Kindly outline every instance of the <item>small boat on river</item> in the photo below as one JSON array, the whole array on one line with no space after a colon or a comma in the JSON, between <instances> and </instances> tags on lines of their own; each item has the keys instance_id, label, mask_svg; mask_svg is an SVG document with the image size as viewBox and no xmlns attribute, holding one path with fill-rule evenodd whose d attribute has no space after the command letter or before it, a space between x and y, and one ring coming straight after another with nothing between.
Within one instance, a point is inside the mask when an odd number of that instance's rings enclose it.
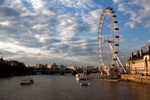
<instances>
[{"instance_id":1,"label":"small boat on river","mask_svg":"<svg viewBox=\"0 0 150 100\"><path fill-rule=\"evenodd\" d=\"M76 80L79 81L80 79L80 74L76 74Z\"/></svg>"},{"instance_id":2,"label":"small boat on river","mask_svg":"<svg viewBox=\"0 0 150 100\"><path fill-rule=\"evenodd\" d=\"M83 80L87 80L87 78L85 78L84 79L83 74L76 74L76 80L78 81Z\"/></svg>"},{"instance_id":3,"label":"small boat on river","mask_svg":"<svg viewBox=\"0 0 150 100\"><path fill-rule=\"evenodd\" d=\"M29 78L28 79L24 79L20 81L21 86L22 85L26 84L30 84L34 83L34 80Z\"/></svg>"},{"instance_id":4,"label":"small boat on river","mask_svg":"<svg viewBox=\"0 0 150 100\"><path fill-rule=\"evenodd\" d=\"M80 83L80 86L90 86L90 83Z\"/></svg>"}]
</instances>

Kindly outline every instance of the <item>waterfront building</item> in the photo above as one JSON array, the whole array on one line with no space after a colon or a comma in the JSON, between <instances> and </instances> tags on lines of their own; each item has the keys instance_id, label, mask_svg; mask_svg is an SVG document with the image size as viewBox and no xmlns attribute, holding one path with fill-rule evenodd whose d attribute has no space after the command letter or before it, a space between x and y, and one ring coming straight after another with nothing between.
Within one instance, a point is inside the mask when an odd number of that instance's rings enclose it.
<instances>
[{"instance_id":1,"label":"waterfront building","mask_svg":"<svg viewBox=\"0 0 150 100\"><path fill-rule=\"evenodd\" d=\"M26 67L31 68L35 68L35 66L30 65L26 65Z\"/></svg>"},{"instance_id":2,"label":"waterfront building","mask_svg":"<svg viewBox=\"0 0 150 100\"><path fill-rule=\"evenodd\" d=\"M37 64L36 63L35 68L41 68L41 64Z\"/></svg>"},{"instance_id":3,"label":"waterfront building","mask_svg":"<svg viewBox=\"0 0 150 100\"><path fill-rule=\"evenodd\" d=\"M65 69L65 66L63 65L58 66L59 69Z\"/></svg>"},{"instance_id":4,"label":"waterfront building","mask_svg":"<svg viewBox=\"0 0 150 100\"><path fill-rule=\"evenodd\" d=\"M126 67L128 71L128 73L133 74L139 74L150 75L150 46L147 46L147 52L144 52L143 54L143 50L140 50L140 54L138 50L137 52L134 56L133 53L134 52L131 52L131 56L126 63Z\"/></svg>"},{"instance_id":5,"label":"waterfront building","mask_svg":"<svg viewBox=\"0 0 150 100\"><path fill-rule=\"evenodd\" d=\"M68 66L65 68L75 70L78 68L74 66Z\"/></svg>"},{"instance_id":6,"label":"waterfront building","mask_svg":"<svg viewBox=\"0 0 150 100\"><path fill-rule=\"evenodd\" d=\"M43 66L43 68L47 68L47 64L42 64Z\"/></svg>"},{"instance_id":7,"label":"waterfront building","mask_svg":"<svg viewBox=\"0 0 150 100\"><path fill-rule=\"evenodd\" d=\"M26 65L22 62L19 62L14 60L10 60L9 62L8 60L8 64L12 65L13 66L22 67L20 66L24 66Z\"/></svg>"},{"instance_id":8,"label":"waterfront building","mask_svg":"<svg viewBox=\"0 0 150 100\"><path fill-rule=\"evenodd\" d=\"M75 68L78 70L82 70L83 68L83 66L79 66Z\"/></svg>"},{"instance_id":9,"label":"waterfront building","mask_svg":"<svg viewBox=\"0 0 150 100\"><path fill-rule=\"evenodd\" d=\"M17 66L18 67L25 66L24 62L14 61L16 60L9 60L11 61L4 60L1 56L0 62L3 63L8 64L12 66Z\"/></svg>"},{"instance_id":10,"label":"waterfront building","mask_svg":"<svg viewBox=\"0 0 150 100\"><path fill-rule=\"evenodd\" d=\"M36 63L35 68L43 69L41 68L47 68L47 64L37 64Z\"/></svg>"},{"instance_id":11,"label":"waterfront building","mask_svg":"<svg viewBox=\"0 0 150 100\"><path fill-rule=\"evenodd\" d=\"M53 70L58 69L58 65L57 65L54 63L51 64L53 65L47 65L47 68L51 69L55 69Z\"/></svg>"},{"instance_id":12,"label":"waterfront building","mask_svg":"<svg viewBox=\"0 0 150 100\"><path fill-rule=\"evenodd\" d=\"M94 66L87 66L87 69L92 70L90 69L94 69Z\"/></svg>"}]
</instances>

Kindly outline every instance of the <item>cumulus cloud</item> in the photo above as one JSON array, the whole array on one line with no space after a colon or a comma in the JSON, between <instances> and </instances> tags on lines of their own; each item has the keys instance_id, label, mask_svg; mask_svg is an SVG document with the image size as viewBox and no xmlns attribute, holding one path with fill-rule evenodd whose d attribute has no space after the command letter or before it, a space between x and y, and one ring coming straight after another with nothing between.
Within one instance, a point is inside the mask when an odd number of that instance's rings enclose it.
<instances>
[{"instance_id":1,"label":"cumulus cloud","mask_svg":"<svg viewBox=\"0 0 150 100\"><path fill-rule=\"evenodd\" d=\"M123 0L113 0L114 3L119 3L125 1Z\"/></svg>"},{"instance_id":2,"label":"cumulus cloud","mask_svg":"<svg viewBox=\"0 0 150 100\"><path fill-rule=\"evenodd\" d=\"M137 28L143 25L143 23L138 23L132 22L128 22L124 25L126 26L130 26L132 28Z\"/></svg>"},{"instance_id":3,"label":"cumulus cloud","mask_svg":"<svg viewBox=\"0 0 150 100\"><path fill-rule=\"evenodd\" d=\"M125 26L130 26L132 28L136 28L142 26L146 27L144 28L149 28L150 24L149 26L150 11L149 8L150 10L149 4L150 6L150 4L149 0L133 0L129 2L118 2L118 0L113 0L116 4L117 2L118 7L118 11L120 11L124 13L125 14L130 14L131 18L130 16L130 21L125 24ZM134 7L137 6L139 7ZM148 21L145 21L146 20Z\"/></svg>"},{"instance_id":4,"label":"cumulus cloud","mask_svg":"<svg viewBox=\"0 0 150 100\"><path fill-rule=\"evenodd\" d=\"M10 55L14 55L17 54L10 51L11 50L2 49L0 51L0 55L5 55L6 56Z\"/></svg>"},{"instance_id":5,"label":"cumulus cloud","mask_svg":"<svg viewBox=\"0 0 150 100\"><path fill-rule=\"evenodd\" d=\"M46 48L44 49L48 49L51 51L49 52L56 53L60 53L60 55L68 56L72 57L70 56L86 56L97 55L97 44L94 42L97 42L97 38L85 38L81 37L77 40L79 41L71 41L68 43L59 43L49 47L49 46Z\"/></svg>"},{"instance_id":6,"label":"cumulus cloud","mask_svg":"<svg viewBox=\"0 0 150 100\"><path fill-rule=\"evenodd\" d=\"M75 17L77 16L69 15L65 15L61 16L57 19L60 19L60 25L58 29L60 33L60 35L66 37L71 38L76 36L80 34L81 33L88 32L90 28L90 27L77 18Z\"/></svg>"},{"instance_id":7,"label":"cumulus cloud","mask_svg":"<svg viewBox=\"0 0 150 100\"><path fill-rule=\"evenodd\" d=\"M84 21L88 23L89 24L93 24L97 23L97 25L100 18L100 16L103 10L101 9L103 8L98 8L100 9L97 9L88 13L89 14L84 14L82 18L83 20Z\"/></svg>"},{"instance_id":8,"label":"cumulus cloud","mask_svg":"<svg viewBox=\"0 0 150 100\"><path fill-rule=\"evenodd\" d=\"M89 9L94 7L98 5L94 4L96 3L91 0L59 0L58 3L62 4L68 7L72 7L80 9Z\"/></svg>"}]
</instances>

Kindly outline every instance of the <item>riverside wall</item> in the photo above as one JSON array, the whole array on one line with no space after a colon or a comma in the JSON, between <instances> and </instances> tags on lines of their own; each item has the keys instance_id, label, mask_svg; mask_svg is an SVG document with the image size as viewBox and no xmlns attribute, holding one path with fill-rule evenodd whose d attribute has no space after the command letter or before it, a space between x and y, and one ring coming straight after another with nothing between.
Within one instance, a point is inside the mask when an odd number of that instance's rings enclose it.
<instances>
[{"instance_id":1,"label":"riverside wall","mask_svg":"<svg viewBox=\"0 0 150 100\"><path fill-rule=\"evenodd\" d=\"M122 74L121 77L121 79L126 81L130 81L143 84L150 84L150 76L143 76L140 74L132 75L126 74Z\"/></svg>"}]
</instances>

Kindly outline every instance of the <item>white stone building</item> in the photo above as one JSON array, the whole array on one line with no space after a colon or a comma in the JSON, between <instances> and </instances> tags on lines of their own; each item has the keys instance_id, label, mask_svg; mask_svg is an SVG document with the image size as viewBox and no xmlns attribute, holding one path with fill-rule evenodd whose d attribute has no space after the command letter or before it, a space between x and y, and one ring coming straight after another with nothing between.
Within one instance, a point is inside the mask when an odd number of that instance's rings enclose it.
<instances>
[{"instance_id":1,"label":"white stone building","mask_svg":"<svg viewBox=\"0 0 150 100\"><path fill-rule=\"evenodd\" d=\"M134 52L131 52L131 56L126 63L126 68L128 69L128 73L133 74L139 74L150 75L150 46L147 46L147 52L143 53L143 50L140 50L140 54L138 50L137 52L134 56L133 53Z\"/></svg>"}]
</instances>

